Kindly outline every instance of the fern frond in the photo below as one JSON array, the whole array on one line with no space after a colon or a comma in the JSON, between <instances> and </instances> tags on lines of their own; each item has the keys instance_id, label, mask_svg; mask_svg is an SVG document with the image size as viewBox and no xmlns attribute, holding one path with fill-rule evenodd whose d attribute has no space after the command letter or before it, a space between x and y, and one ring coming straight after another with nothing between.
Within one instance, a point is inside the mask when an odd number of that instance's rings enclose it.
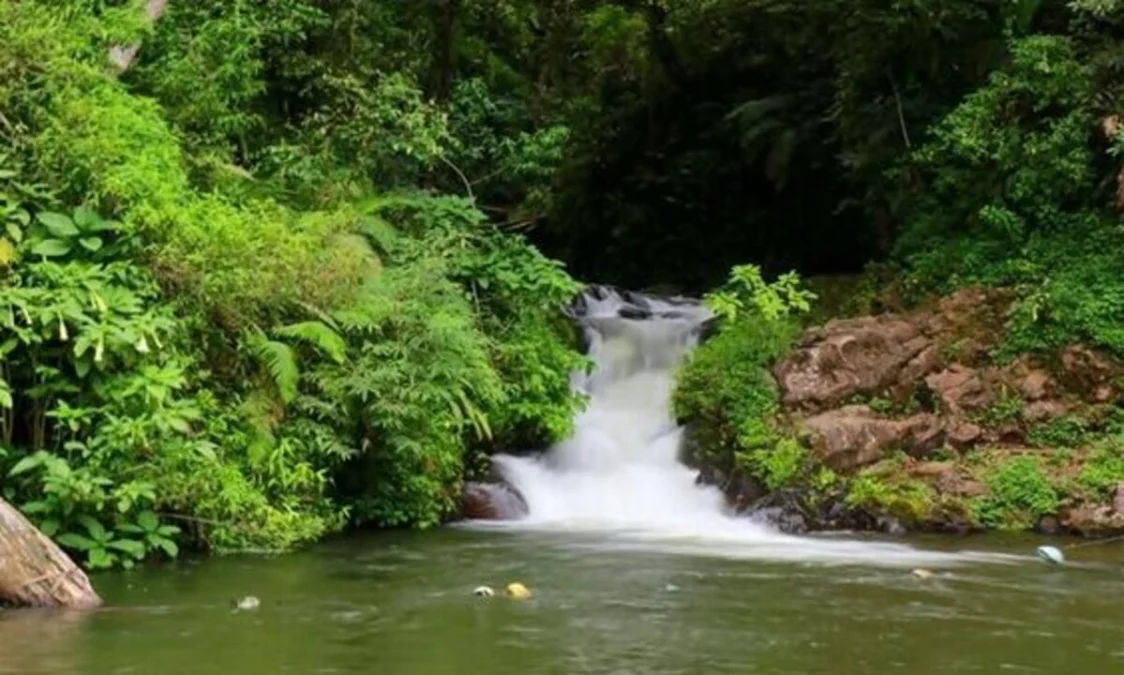
<instances>
[{"instance_id":1,"label":"fern frond","mask_svg":"<svg viewBox=\"0 0 1124 675\"><path fill-rule=\"evenodd\" d=\"M306 321L274 329L273 333L278 336L289 338L303 342L321 351L338 364L344 363L346 359L347 343L337 332L321 321Z\"/></svg>"},{"instance_id":2,"label":"fern frond","mask_svg":"<svg viewBox=\"0 0 1124 675\"><path fill-rule=\"evenodd\" d=\"M294 352L288 345L274 340L270 340L261 334L254 334L250 342L250 346L254 354L266 368L274 382L283 401L288 404L296 397L298 388L299 372Z\"/></svg>"}]
</instances>

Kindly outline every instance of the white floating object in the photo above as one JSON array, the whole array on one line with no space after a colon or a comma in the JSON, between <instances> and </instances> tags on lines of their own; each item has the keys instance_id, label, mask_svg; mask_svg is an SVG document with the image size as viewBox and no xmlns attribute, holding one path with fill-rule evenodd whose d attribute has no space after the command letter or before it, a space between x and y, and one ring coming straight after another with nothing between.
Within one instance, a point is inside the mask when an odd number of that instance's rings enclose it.
<instances>
[{"instance_id":1,"label":"white floating object","mask_svg":"<svg viewBox=\"0 0 1124 675\"><path fill-rule=\"evenodd\" d=\"M1047 562L1053 564L1063 564L1065 560L1064 554L1056 547L1043 545L1045 546L1039 546L1036 550L1038 557Z\"/></svg>"},{"instance_id":2,"label":"white floating object","mask_svg":"<svg viewBox=\"0 0 1124 675\"><path fill-rule=\"evenodd\" d=\"M934 575L932 571L924 569L915 569L910 573L915 577L923 579L927 579L933 577Z\"/></svg>"},{"instance_id":3,"label":"white floating object","mask_svg":"<svg viewBox=\"0 0 1124 675\"><path fill-rule=\"evenodd\" d=\"M673 584L670 584L670 583L665 585L665 590L669 592L675 592L679 590L679 587Z\"/></svg>"},{"instance_id":4,"label":"white floating object","mask_svg":"<svg viewBox=\"0 0 1124 675\"><path fill-rule=\"evenodd\" d=\"M473 595L484 597L494 597L494 590L487 586L480 586L473 590Z\"/></svg>"}]
</instances>

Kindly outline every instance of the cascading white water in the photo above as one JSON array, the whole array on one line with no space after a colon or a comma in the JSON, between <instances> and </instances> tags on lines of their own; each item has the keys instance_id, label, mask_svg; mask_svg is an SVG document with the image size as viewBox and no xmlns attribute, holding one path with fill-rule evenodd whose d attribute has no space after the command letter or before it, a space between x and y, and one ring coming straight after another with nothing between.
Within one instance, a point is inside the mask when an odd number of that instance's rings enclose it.
<instances>
[{"instance_id":1,"label":"cascading white water","mask_svg":"<svg viewBox=\"0 0 1124 675\"><path fill-rule=\"evenodd\" d=\"M573 384L589 396L588 405L576 420L574 435L539 457L496 456L493 460L508 482L523 494L530 513L524 520L499 526L611 532L618 545L657 546L678 552L789 560L850 561L889 565L936 564L981 558L977 555L928 552L903 545L786 535L762 524L728 513L722 493L712 487L696 484L696 473L678 461L682 429L676 426L669 409L675 370L697 342L702 328L711 315L703 305L686 300L654 298L595 286L578 301L574 314L584 331L595 367L591 374L575 373Z\"/></svg>"}]
</instances>

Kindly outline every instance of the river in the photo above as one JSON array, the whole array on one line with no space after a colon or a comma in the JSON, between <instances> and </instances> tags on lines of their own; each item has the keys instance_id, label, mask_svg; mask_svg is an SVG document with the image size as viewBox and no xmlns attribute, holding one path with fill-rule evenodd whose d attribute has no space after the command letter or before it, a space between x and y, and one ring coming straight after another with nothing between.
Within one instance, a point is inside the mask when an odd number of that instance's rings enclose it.
<instances>
[{"instance_id":1,"label":"river","mask_svg":"<svg viewBox=\"0 0 1124 675\"><path fill-rule=\"evenodd\" d=\"M354 537L276 558L220 557L93 576L108 606L90 614L25 611L0 613L0 672L27 675L358 673L429 675L464 673L596 673L677 674L752 673L763 675L906 673L917 675L965 673L1059 673L1092 675L1124 672L1124 547L1094 546L1069 551L1071 564L1055 568L1032 558L1037 540L1022 538L920 539L915 544L927 549L962 547L1020 556L1002 563L964 561L937 568L935 577L921 580L902 567L744 560L621 546L616 538L593 534L469 531L451 528L427 533L388 533ZM535 592L531 600L474 597L471 590L482 583L499 587L516 579ZM251 593L262 600L258 610L233 612L229 600Z\"/></svg>"}]
</instances>

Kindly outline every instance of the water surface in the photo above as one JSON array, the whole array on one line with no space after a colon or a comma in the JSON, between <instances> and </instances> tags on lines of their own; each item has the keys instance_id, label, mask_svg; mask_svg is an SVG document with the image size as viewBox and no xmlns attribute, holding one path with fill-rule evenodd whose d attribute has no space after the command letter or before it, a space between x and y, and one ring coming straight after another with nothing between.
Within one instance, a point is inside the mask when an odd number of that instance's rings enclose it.
<instances>
[{"instance_id":1,"label":"water surface","mask_svg":"<svg viewBox=\"0 0 1124 675\"><path fill-rule=\"evenodd\" d=\"M1003 563L967 558L939 567L935 579L918 580L905 567L737 559L622 545L615 537L587 533L445 531L356 537L285 556L216 558L93 577L109 606L95 613L7 612L0 614L0 673L110 675L329 673L430 674L456 673L835 674L1059 673L1092 675L1124 672L1124 547L1098 546L1068 551L1072 564L1057 569L1031 558L1036 540L996 538L914 540L921 549L968 548L1023 556ZM536 592L531 601L474 598L470 591L480 583L499 587L516 579ZM230 599L248 593L262 598L257 612L231 612Z\"/></svg>"}]
</instances>

